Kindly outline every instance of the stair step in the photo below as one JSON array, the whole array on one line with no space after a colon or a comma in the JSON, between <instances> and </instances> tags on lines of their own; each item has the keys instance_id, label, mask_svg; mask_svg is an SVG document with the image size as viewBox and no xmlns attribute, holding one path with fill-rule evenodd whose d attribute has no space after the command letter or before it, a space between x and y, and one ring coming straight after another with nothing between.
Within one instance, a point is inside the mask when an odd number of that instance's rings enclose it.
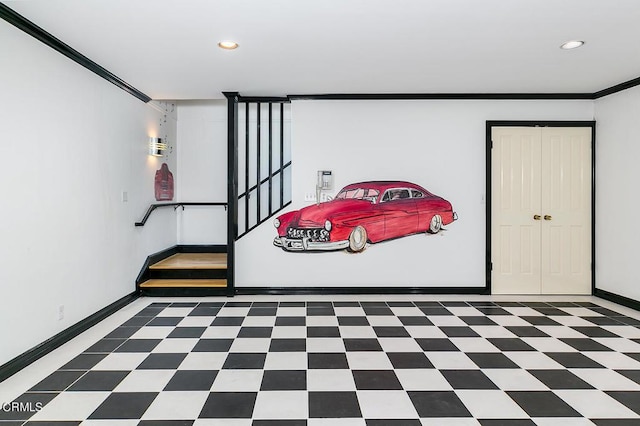
<instances>
[{"instance_id":1,"label":"stair step","mask_svg":"<svg viewBox=\"0 0 640 426\"><path fill-rule=\"evenodd\" d=\"M140 284L140 288L224 288L228 285L226 279L151 279Z\"/></svg>"},{"instance_id":2,"label":"stair step","mask_svg":"<svg viewBox=\"0 0 640 426\"><path fill-rule=\"evenodd\" d=\"M170 269L227 269L227 253L178 253L150 266L149 269L153 270Z\"/></svg>"}]
</instances>

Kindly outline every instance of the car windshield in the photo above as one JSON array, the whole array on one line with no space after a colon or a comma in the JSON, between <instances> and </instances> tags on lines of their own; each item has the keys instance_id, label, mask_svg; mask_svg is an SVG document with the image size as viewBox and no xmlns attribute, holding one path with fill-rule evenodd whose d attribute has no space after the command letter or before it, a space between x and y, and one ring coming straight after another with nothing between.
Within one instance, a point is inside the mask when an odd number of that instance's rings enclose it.
<instances>
[{"instance_id":1,"label":"car windshield","mask_svg":"<svg viewBox=\"0 0 640 426\"><path fill-rule=\"evenodd\" d=\"M336 199L356 199L369 201L375 203L379 195L379 191L375 189L363 188L351 188L349 189L344 189L337 194Z\"/></svg>"}]
</instances>

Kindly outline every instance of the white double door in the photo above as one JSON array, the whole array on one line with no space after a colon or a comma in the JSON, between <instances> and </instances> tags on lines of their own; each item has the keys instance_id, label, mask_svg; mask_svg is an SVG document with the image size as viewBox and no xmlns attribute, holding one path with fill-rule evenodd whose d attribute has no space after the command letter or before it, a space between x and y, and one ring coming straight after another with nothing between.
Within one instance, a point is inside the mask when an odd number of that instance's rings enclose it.
<instances>
[{"instance_id":1,"label":"white double door","mask_svg":"<svg viewBox=\"0 0 640 426\"><path fill-rule=\"evenodd\" d=\"M591 240L592 144L590 127L492 127L491 214L491 281L493 294L591 294Z\"/></svg>"}]
</instances>

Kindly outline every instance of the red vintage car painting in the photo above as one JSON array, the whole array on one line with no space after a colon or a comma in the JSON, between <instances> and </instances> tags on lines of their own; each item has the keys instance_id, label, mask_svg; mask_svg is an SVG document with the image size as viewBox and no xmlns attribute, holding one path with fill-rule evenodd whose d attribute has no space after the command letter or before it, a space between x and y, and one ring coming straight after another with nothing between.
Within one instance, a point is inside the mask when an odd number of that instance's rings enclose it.
<instances>
[{"instance_id":1,"label":"red vintage car painting","mask_svg":"<svg viewBox=\"0 0 640 426\"><path fill-rule=\"evenodd\" d=\"M365 249L367 243L374 243L424 232L438 233L444 225L448 225L457 219L457 215L453 210L451 203L443 198L431 193L419 185L402 181L372 181L351 184L343 188L333 200L286 213L276 218L274 222L278 235L272 244L287 251L321 251L346 249L352 252L360 252Z\"/></svg>"}]
</instances>

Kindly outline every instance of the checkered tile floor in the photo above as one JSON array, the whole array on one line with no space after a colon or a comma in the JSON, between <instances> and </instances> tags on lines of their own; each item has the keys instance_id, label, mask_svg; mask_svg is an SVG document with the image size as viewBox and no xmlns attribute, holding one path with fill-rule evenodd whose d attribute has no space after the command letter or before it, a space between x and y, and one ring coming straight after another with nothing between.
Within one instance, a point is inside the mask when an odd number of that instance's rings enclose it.
<instances>
[{"instance_id":1,"label":"checkered tile floor","mask_svg":"<svg viewBox=\"0 0 640 426\"><path fill-rule=\"evenodd\" d=\"M590 302L233 302L153 303L18 398L17 403L43 404L42 410L0 410L0 425L125 425L324 426L503 425L576 426L580 425L619 426L640 425L640 321Z\"/></svg>"}]
</instances>

